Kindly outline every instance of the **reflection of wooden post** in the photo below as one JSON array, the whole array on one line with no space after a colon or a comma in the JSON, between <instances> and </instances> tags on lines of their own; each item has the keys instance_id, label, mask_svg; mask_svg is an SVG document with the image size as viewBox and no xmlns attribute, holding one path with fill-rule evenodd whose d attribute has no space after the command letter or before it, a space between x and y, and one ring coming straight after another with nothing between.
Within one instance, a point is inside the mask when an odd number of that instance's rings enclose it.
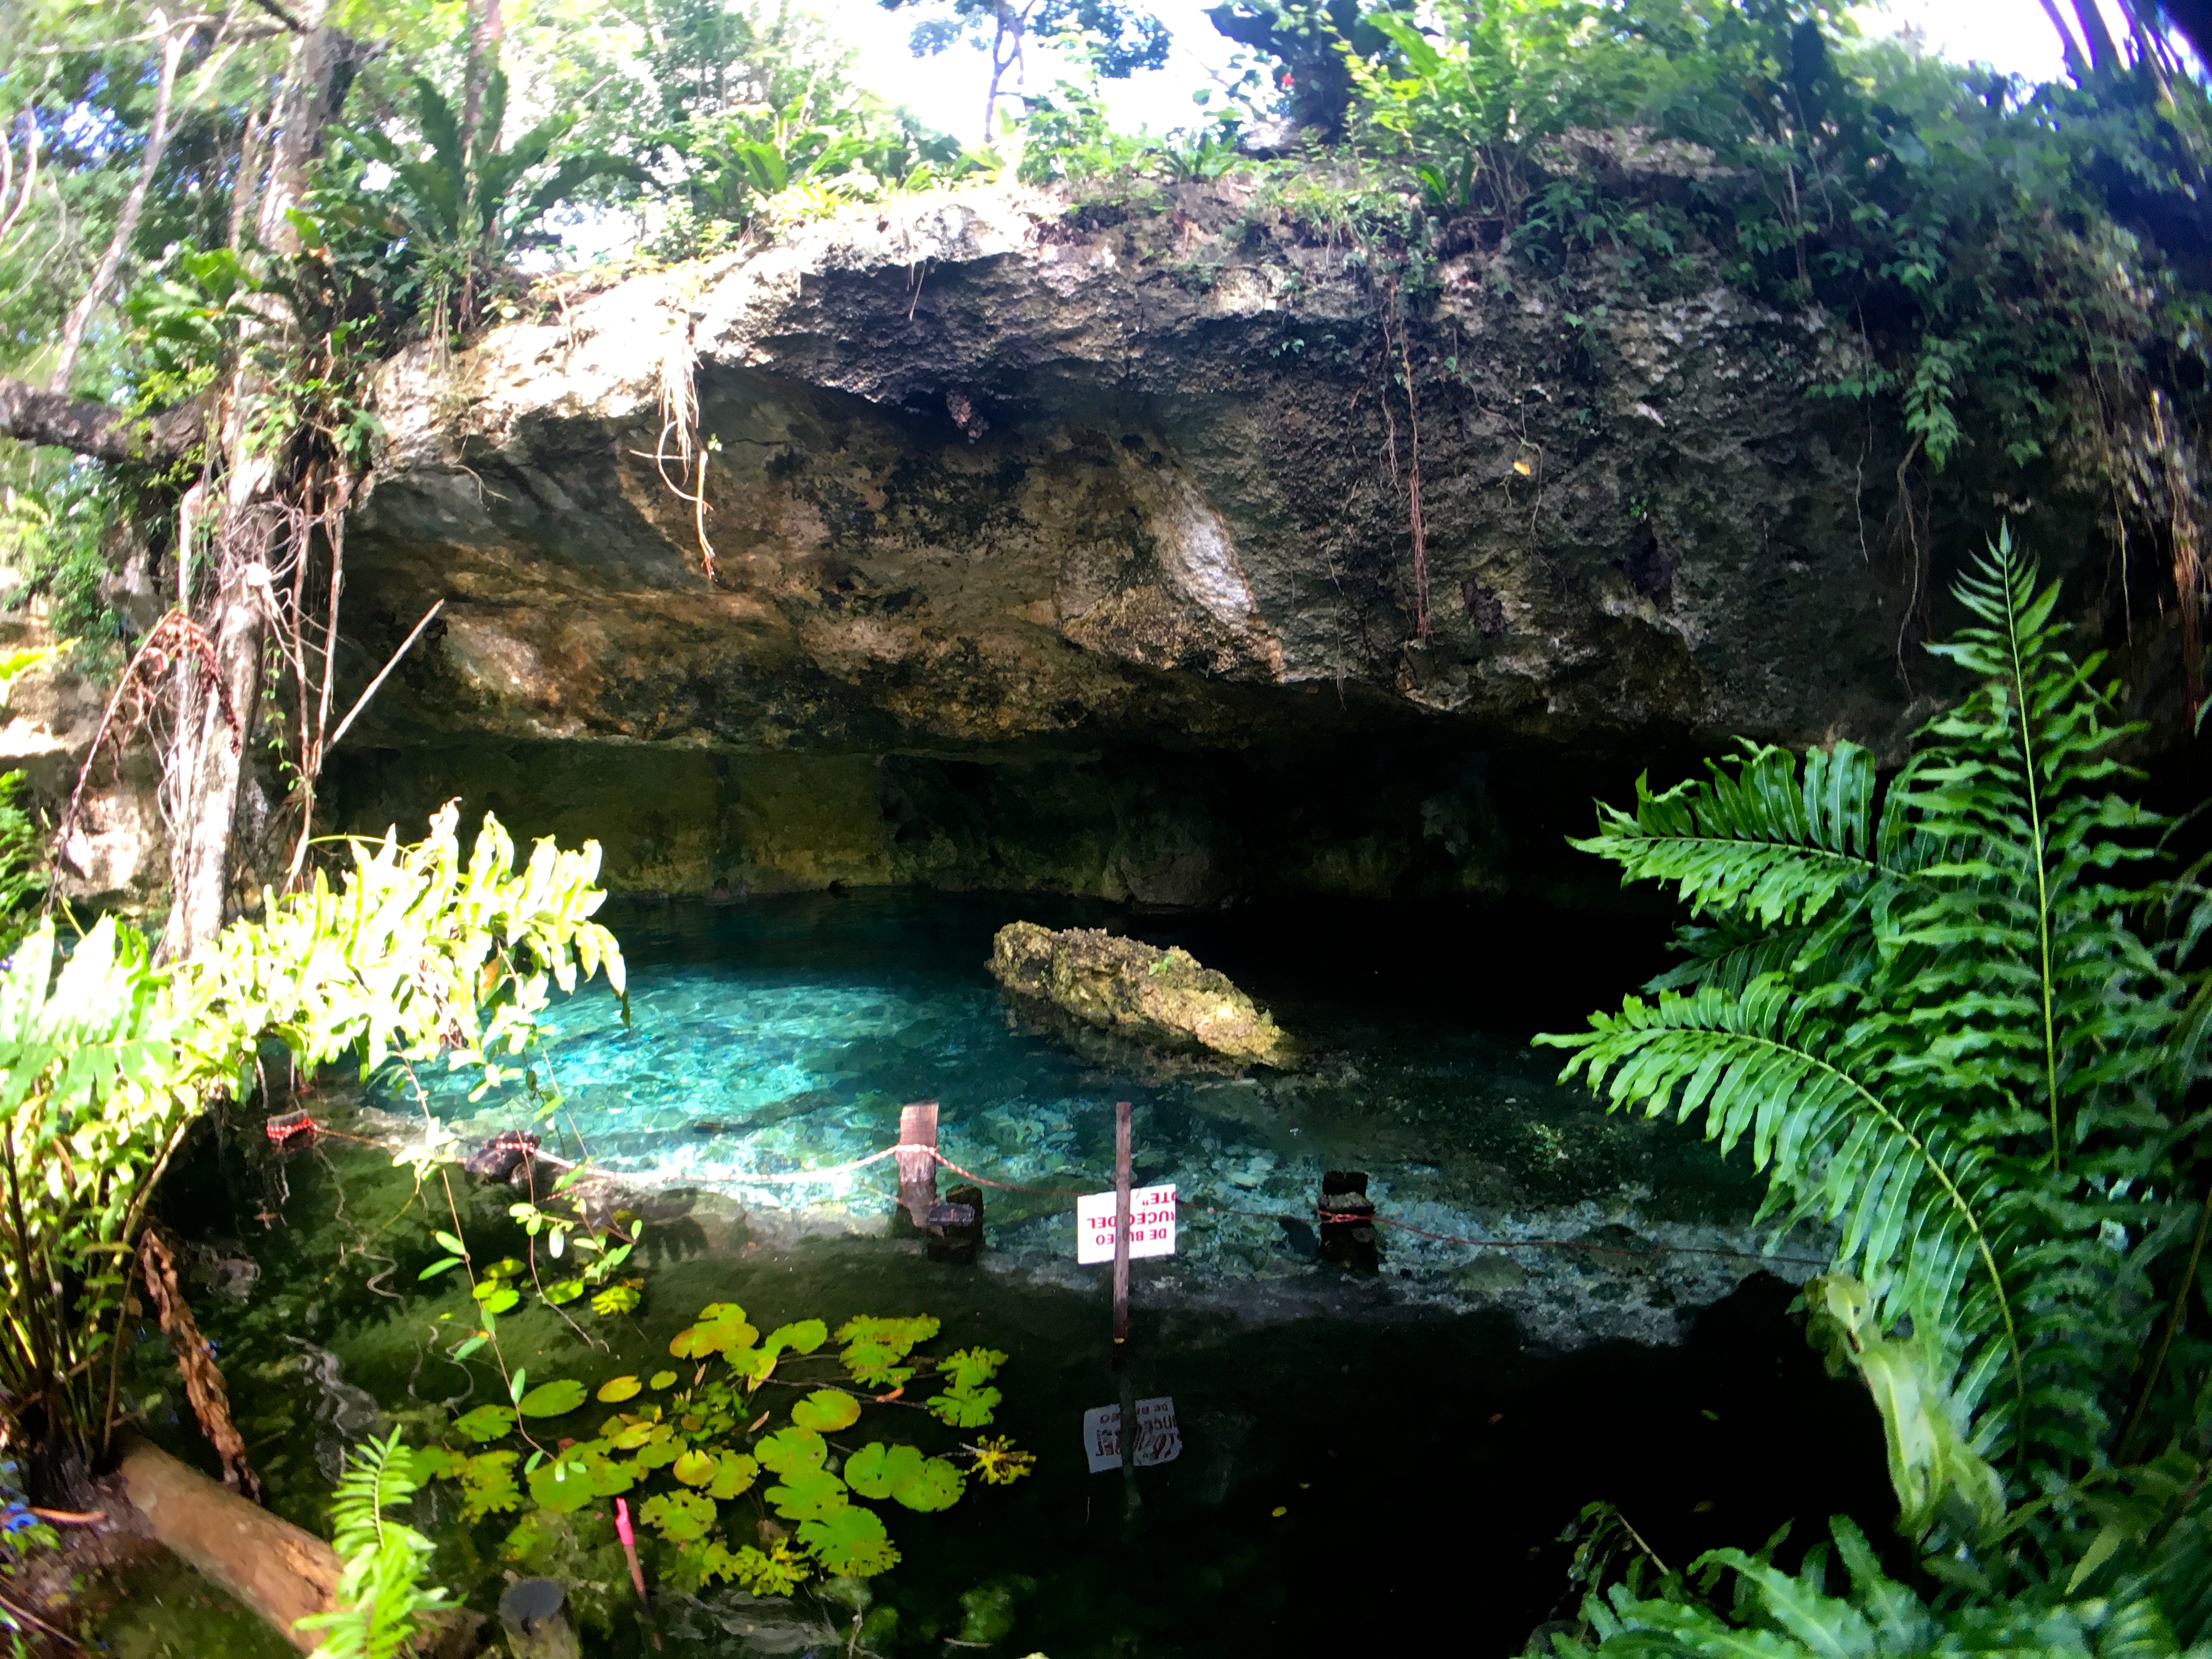
<instances>
[{"instance_id":1,"label":"reflection of wooden post","mask_svg":"<svg viewBox=\"0 0 2212 1659\"><path fill-rule=\"evenodd\" d=\"M937 1202L937 1164L929 1151L902 1152L896 1155L899 1184L898 1199L917 1231L926 1229L929 1211ZM933 1100L908 1103L902 1108L898 1139L902 1146L926 1147L933 1151L938 1144L939 1103Z\"/></svg>"},{"instance_id":2,"label":"reflection of wooden post","mask_svg":"<svg viewBox=\"0 0 2212 1659\"><path fill-rule=\"evenodd\" d=\"M1132 1104L1125 1100L1115 1104L1115 1179L1116 1212L1113 1289L1114 1340L1113 1367L1119 1375L1120 1438L1124 1497L1123 1534L1126 1540L1133 1535L1142 1505L1135 1476L1138 1429L1134 1384L1126 1369L1128 1349L1128 1290L1131 1237L1133 1218L1131 1200Z\"/></svg>"},{"instance_id":3,"label":"reflection of wooden post","mask_svg":"<svg viewBox=\"0 0 2212 1659\"><path fill-rule=\"evenodd\" d=\"M1368 1194L1369 1177L1365 1172L1331 1170L1325 1172L1316 1211L1323 1257L1354 1272L1373 1273L1379 1270L1380 1240L1373 1224L1376 1207Z\"/></svg>"},{"instance_id":4,"label":"reflection of wooden post","mask_svg":"<svg viewBox=\"0 0 2212 1659\"><path fill-rule=\"evenodd\" d=\"M1130 1236L1133 1221L1131 1200L1132 1103L1125 1101L1115 1103L1115 1175L1116 1214L1113 1281L1114 1367L1118 1372L1125 1366L1127 1348ZM1126 1419L1122 1425L1125 1464L1133 1425Z\"/></svg>"}]
</instances>

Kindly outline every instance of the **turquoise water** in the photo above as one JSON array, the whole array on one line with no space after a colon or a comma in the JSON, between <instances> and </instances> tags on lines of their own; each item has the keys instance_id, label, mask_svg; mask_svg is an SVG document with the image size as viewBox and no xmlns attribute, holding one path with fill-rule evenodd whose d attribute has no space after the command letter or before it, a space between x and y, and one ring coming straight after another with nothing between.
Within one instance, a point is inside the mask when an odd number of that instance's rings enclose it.
<instances>
[{"instance_id":1,"label":"turquoise water","mask_svg":"<svg viewBox=\"0 0 2212 1659\"><path fill-rule=\"evenodd\" d=\"M1577 956L1550 968L1524 941L1510 958L1470 951L1401 914L1357 911L1200 919L1151 917L1018 896L921 896L892 892L616 911L611 917L631 962L631 1021L603 988L583 991L546 1021L550 1076L563 1103L539 1128L550 1146L646 1186L709 1188L741 1201L757 1224L793 1231L880 1230L896 1182L888 1161L820 1182L750 1185L745 1176L827 1168L894 1143L902 1103L939 1101L942 1149L951 1163L1009 1186L1098 1191L1111 1183L1113 1102L1135 1103L1137 1181L1176 1185L1183 1212L1175 1272L1192 1288L1301 1276L1313 1266L1309 1217L1325 1170L1362 1169L1388 1215L1413 1229L1389 1234L1391 1268L1407 1297L1508 1306L1545 1334L1656 1335L1676 1306L1722 1295L1752 1264L1717 1257L1671 1263L1668 1279L1592 1300L1583 1263L1525 1249L1504 1257L1445 1240L1596 1237L1656 1245L1744 1244L1753 1190L1683 1130L1605 1115L1582 1090L1556 1084L1557 1054L1528 1046L1539 1026L1566 1027L1646 964L1625 950L1600 974ZM1162 944L1182 943L1247 985L1310 1052L1297 1072L1201 1068L1040 1024L1001 994L984 968L994 932L1015 919L1109 926ZM994 1190L986 1203L991 1246L1005 1266L1055 1274L1073 1262L1073 1220L1061 1198ZM431 1085L433 1106L471 1137L538 1121L524 1090L471 1103L459 1081ZM1502 935L1538 939L1540 925L1492 921ZM386 1087L387 1104L405 1109L405 1090Z\"/></svg>"}]
</instances>

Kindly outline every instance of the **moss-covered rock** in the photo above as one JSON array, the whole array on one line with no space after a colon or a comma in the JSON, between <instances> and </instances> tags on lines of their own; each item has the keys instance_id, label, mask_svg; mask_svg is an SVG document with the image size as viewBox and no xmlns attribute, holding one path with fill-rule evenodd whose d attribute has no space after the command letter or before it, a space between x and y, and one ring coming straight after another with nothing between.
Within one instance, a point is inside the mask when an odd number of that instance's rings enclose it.
<instances>
[{"instance_id":1,"label":"moss-covered rock","mask_svg":"<svg viewBox=\"0 0 2212 1659\"><path fill-rule=\"evenodd\" d=\"M1097 929L1049 930L1033 923L1015 922L1000 930L994 939L990 969L1003 986L1014 993L1048 1002L1086 1024L1174 1048L1197 1048L1238 1060L1285 1067L1295 1062L1295 1046L1273 1019L1224 975L1206 968L1180 947L1163 950Z\"/></svg>"}]
</instances>

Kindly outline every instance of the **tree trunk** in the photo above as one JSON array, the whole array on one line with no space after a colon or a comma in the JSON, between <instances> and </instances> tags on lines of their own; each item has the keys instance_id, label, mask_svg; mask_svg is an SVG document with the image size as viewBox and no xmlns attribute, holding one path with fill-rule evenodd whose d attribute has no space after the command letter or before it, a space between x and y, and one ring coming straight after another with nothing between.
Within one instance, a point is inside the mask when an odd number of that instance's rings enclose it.
<instances>
[{"instance_id":1,"label":"tree trunk","mask_svg":"<svg viewBox=\"0 0 2212 1659\"><path fill-rule=\"evenodd\" d=\"M162 961L182 960L207 943L223 925L238 849L234 843L259 692L269 586L266 554L282 527L274 456L249 453L245 416L261 387L260 379L242 368L234 378L222 433L228 479L216 522L216 605L209 627L216 653L216 672L206 675L187 656L179 669L179 749L173 759L172 907L159 950ZM279 256L297 251L300 238L286 215L299 202L324 129L335 118L362 56L357 44L338 30L321 26L329 0L318 0L299 10L303 32L295 36L286 83L272 117L275 136L259 216L259 240Z\"/></svg>"},{"instance_id":2,"label":"tree trunk","mask_svg":"<svg viewBox=\"0 0 2212 1659\"><path fill-rule=\"evenodd\" d=\"M196 447L204 434L204 410L197 400L154 416L134 416L108 404L70 398L16 380L0 376L0 435L29 443L58 446L89 457L121 464L175 460Z\"/></svg>"},{"instance_id":3,"label":"tree trunk","mask_svg":"<svg viewBox=\"0 0 2212 1659\"><path fill-rule=\"evenodd\" d=\"M123 206L116 228L90 285L65 321L58 360L47 386L52 392L65 394L88 324L115 282L123 259L137 228L148 195L167 146L174 88L181 58L192 31L191 27L171 27L162 9L152 13L157 27L162 29L162 57L155 109L137 177Z\"/></svg>"},{"instance_id":4,"label":"tree trunk","mask_svg":"<svg viewBox=\"0 0 2212 1659\"><path fill-rule=\"evenodd\" d=\"M471 30L465 76L462 141L467 173L472 179L480 169L483 156L477 131L484 88L497 62L503 33L502 0L470 0ZM495 148L497 134L488 135L485 149Z\"/></svg>"}]
</instances>

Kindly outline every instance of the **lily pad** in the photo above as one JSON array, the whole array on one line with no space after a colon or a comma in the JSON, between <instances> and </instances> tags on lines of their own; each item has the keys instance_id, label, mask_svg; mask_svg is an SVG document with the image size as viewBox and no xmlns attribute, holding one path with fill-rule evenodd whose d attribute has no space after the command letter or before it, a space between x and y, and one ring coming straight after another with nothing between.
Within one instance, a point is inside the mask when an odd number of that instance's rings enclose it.
<instances>
[{"instance_id":1,"label":"lily pad","mask_svg":"<svg viewBox=\"0 0 2212 1659\"><path fill-rule=\"evenodd\" d=\"M824 1516L803 1522L798 1531L800 1540L833 1576L863 1577L875 1576L896 1565L901 1555L890 1543L881 1519L870 1510L849 1505Z\"/></svg>"},{"instance_id":2,"label":"lily pad","mask_svg":"<svg viewBox=\"0 0 2212 1659\"><path fill-rule=\"evenodd\" d=\"M923 1462L917 1474L893 1486L891 1498L906 1507L923 1513L951 1508L964 1493L964 1477L957 1468L944 1459L933 1457Z\"/></svg>"},{"instance_id":3,"label":"lily pad","mask_svg":"<svg viewBox=\"0 0 2212 1659\"><path fill-rule=\"evenodd\" d=\"M753 1457L726 1450L717 1454L714 1476L706 1487L708 1495L718 1499L728 1499L739 1496L752 1486L758 1476L760 1466Z\"/></svg>"},{"instance_id":4,"label":"lily pad","mask_svg":"<svg viewBox=\"0 0 2212 1659\"><path fill-rule=\"evenodd\" d=\"M967 1389L977 1389L988 1381L1008 1359L1008 1355L1003 1352L979 1347L960 1350L945 1357L939 1364L939 1370L954 1387Z\"/></svg>"},{"instance_id":5,"label":"lily pad","mask_svg":"<svg viewBox=\"0 0 2212 1659\"><path fill-rule=\"evenodd\" d=\"M865 1445L847 1461L843 1475L853 1491L866 1498L879 1499L890 1497L897 1486L917 1476L923 1461L920 1450L909 1445L888 1445L876 1441Z\"/></svg>"},{"instance_id":6,"label":"lily pad","mask_svg":"<svg viewBox=\"0 0 2212 1659\"><path fill-rule=\"evenodd\" d=\"M675 1371L664 1370L655 1372L648 1380L647 1386L656 1391L667 1389L678 1380L678 1374Z\"/></svg>"},{"instance_id":7,"label":"lily pad","mask_svg":"<svg viewBox=\"0 0 2212 1659\"><path fill-rule=\"evenodd\" d=\"M618 1403L633 1398L641 1391L641 1384L635 1376L624 1376L612 1379L600 1386L596 1394L596 1398L603 1403Z\"/></svg>"},{"instance_id":8,"label":"lily pad","mask_svg":"<svg viewBox=\"0 0 2212 1659\"><path fill-rule=\"evenodd\" d=\"M716 1506L713 1499L691 1492L671 1492L647 1498L638 1510L640 1520L657 1528L667 1540L679 1544L694 1541L704 1536L715 1522Z\"/></svg>"},{"instance_id":9,"label":"lily pad","mask_svg":"<svg viewBox=\"0 0 2212 1659\"><path fill-rule=\"evenodd\" d=\"M975 1388L961 1385L945 1390L926 1401L927 1408L949 1426L965 1428L982 1427L993 1422L994 1411L1002 1400L1001 1391L994 1387Z\"/></svg>"},{"instance_id":10,"label":"lily pad","mask_svg":"<svg viewBox=\"0 0 2212 1659\"><path fill-rule=\"evenodd\" d=\"M560 1305L575 1300L583 1294L586 1286L581 1279L570 1279L544 1285L542 1293L544 1300L550 1304Z\"/></svg>"},{"instance_id":11,"label":"lily pad","mask_svg":"<svg viewBox=\"0 0 2212 1659\"><path fill-rule=\"evenodd\" d=\"M826 1389L815 1391L792 1407L792 1423L798 1427L825 1434L836 1432L855 1423L861 1415L861 1405L853 1395L840 1390Z\"/></svg>"},{"instance_id":12,"label":"lily pad","mask_svg":"<svg viewBox=\"0 0 2212 1659\"><path fill-rule=\"evenodd\" d=\"M596 1495L586 1463L567 1452L545 1461L531 1471L527 1478L531 1497L540 1507L556 1513L572 1513L592 1501Z\"/></svg>"},{"instance_id":13,"label":"lily pad","mask_svg":"<svg viewBox=\"0 0 2212 1659\"><path fill-rule=\"evenodd\" d=\"M860 1316L848 1321L837 1332L838 1340L847 1344L839 1358L857 1381L872 1387L900 1387L915 1374L913 1368L898 1365L913 1346L936 1335L940 1323L934 1316L919 1316L904 1318Z\"/></svg>"},{"instance_id":14,"label":"lily pad","mask_svg":"<svg viewBox=\"0 0 2212 1659\"><path fill-rule=\"evenodd\" d=\"M641 1290L637 1281L624 1281L599 1291L592 1297L591 1305L595 1313L603 1316L611 1316L633 1311L641 1303Z\"/></svg>"},{"instance_id":15,"label":"lily pad","mask_svg":"<svg viewBox=\"0 0 2212 1659\"><path fill-rule=\"evenodd\" d=\"M848 1504L845 1482L819 1468L805 1468L786 1473L781 1484L769 1487L763 1495L769 1504L785 1519L802 1520L820 1517Z\"/></svg>"},{"instance_id":16,"label":"lily pad","mask_svg":"<svg viewBox=\"0 0 2212 1659\"><path fill-rule=\"evenodd\" d=\"M532 1388L519 1401L519 1409L525 1417L549 1417L562 1415L579 1407L587 1396L584 1383L573 1379L561 1379Z\"/></svg>"},{"instance_id":17,"label":"lily pad","mask_svg":"<svg viewBox=\"0 0 2212 1659\"><path fill-rule=\"evenodd\" d=\"M520 1506L521 1494L513 1471L520 1455L513 1450L495 1450L474 1455L456 1472L463 1490L462 1521L473 1522L492 1513L511 1510Z\"/></svg>"},{"instance_id":18,"label":"lily pad","mask_svg":"<svg viewBox=\"0 0 2212 1659\"><path fill-rule=\"evenodd\" d=\"M736 1304L714 1304L702 1310L697 1322L680 1332L670 1342L669 1352L677 1358L702 1358L712 1353L726 1353L750 1347L758 1337L758 1330L745 1321L744 1309Z\"/></svg>"},{"instance_id":19,"label":"lily pad","mask_svg":"<svg viewBox=\"0 0 2212 1659\"><path fill-rule=\"evenodd\" d=\"M819 1433L801 1428L787 1428L765 1436L756 1446L754 1454L763 1466L779 1474L787 1474L804 1469L820 1469L827 1461L828 1447Z\"/></svg>"},{"instance_id":20,"label":"lily pad","mask_svg":"<svg viewBox=\"0 0 2212 1659\"><path fill-rule=\"evenodd\" d=\"M712 1480L717 1470L716 1459L708 1452L693 1449L680 1455L670 1468L670 1473L678 1480L689 1486L704 1486Z\"/></svg>"},{"instance_id":21,"label":"lily pad","mask_svg":"<svg viewBox=\"0 0 2212 1659\"><path fill-rule=\"evenodd\" d=\"M477 1407L456 1419L453 1425L453 1431L472 1443L487 1443L501 1437L512 1429L515 1421L515 1412L509 1407L487 1404Z\"/></svg>"},{"instance_id":22,"label":"lily pad","mask_svg":"<svg viewBox=\"0 0 2212 1659\"><path fill-rule=\"evenodd\" d=\"M468 1460L467 1455L441 1445L429 1445L413 1451L411 1460L413 1478L418 1486L434 1480L453 1478Z\"/></svg>"},{"instance_id":23,"label":"lily pad","mask_svg":"<svg viewBox=\"0 0 2212 1659\"><path fill-rule=\"evenodd\" d=\"M684 1446L674 1437L673 1430L668 1425L655 1425L653 1436L638 1450L633 1461L641 1473L670 1466L684 1453Z\"/></svg>"},{"instance_id":24,"label":"lily pad","mask_svg":"<svg viewBox=\"0 0 2212 1659\"><path fill-rule=\"evenodd\" d=\"M825 1322L818 1319L809 1319L780 1326L765 1339L763 1346L774 1352L793 1351L801 1353L811 1353L828 1341L829 1334Z\"/></svg>"}]
</instances>

